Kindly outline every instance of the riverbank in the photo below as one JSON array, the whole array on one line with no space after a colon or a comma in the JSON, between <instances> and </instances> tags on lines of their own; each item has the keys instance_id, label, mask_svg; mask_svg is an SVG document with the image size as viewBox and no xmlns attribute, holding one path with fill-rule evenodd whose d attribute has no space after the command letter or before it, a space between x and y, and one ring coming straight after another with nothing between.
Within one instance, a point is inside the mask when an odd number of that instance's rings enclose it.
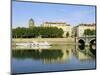
<instances>
[{"instance_id":1,"label":"riverbank","mask_svg":"<svg viewBox=\"0 0 100 75\"><path fill-rule=\"evenodd\" d=\"M32 41L41 42L47 42L53 45L64 45L69 44L74 45L75 43L74 39L75 40L76 39L72 38L68 37L70 38L13 38L12 41L12 45L14 45L16 43L29 42L34 42Z\"/></svg>"}]
</instances>

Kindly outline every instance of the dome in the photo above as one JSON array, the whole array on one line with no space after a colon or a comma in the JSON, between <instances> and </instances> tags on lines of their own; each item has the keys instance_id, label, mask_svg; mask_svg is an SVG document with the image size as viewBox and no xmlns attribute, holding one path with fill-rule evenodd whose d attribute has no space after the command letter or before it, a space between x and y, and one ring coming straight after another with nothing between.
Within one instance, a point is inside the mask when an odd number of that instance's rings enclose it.
<instances>
[{"instance_id":1,"label":"dome","mask_svg":"<svg viewBox=\"0 0 100 75\"><path fill-rule=\"evenodd\" d=\"M31 19L29 19L29 28L34 27L34 21L31 17Z\"/></svg>"}]
</instances>

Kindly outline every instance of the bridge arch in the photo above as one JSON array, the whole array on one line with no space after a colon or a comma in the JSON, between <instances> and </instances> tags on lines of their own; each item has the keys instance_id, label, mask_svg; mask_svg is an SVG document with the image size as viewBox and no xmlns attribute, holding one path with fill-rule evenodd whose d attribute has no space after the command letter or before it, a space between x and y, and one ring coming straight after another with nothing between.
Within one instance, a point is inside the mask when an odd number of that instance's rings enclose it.
<instances>
[{"instance_id":1,"label":"bridge arch","mask_svg":"<svg viewBox=\"0 0 100 75\"><path fill-rule=\"evenodd\" d=\"M78 42L78 46L80 50L84 50L85 46L85 40L83 39L79 39Z\"/></svg>"},{"instance_id":2,"label":"bridge arch","mask_svg":"<svg viewBox=\"0 0 100 75\"><path fill-rule=\"evenodd\" d=\"M92 39L92 41L91 39L89 43L90 43L89 47L90 45L90 50L95 56L96 54L96 39Z\"/></svg>"},{"instance_id":3,"label":"bridge arch","mask_svg":"<svg viewBox=\"0 0 100 75\"><path fill-rule=\"evenodd\" d=\"M96 39L94 39L96 38L92 39L88 42L91 44L96 44Z\"/></svg>"},{"instance_id":4,"label":"bridge arch","mask_svg":"<svg viewBox=\"0 0 100 75\"><path fill-rule=\"evenodd\" d=\"M79 39L78 42L80 44L85 45L85 40L83 39Z\"/></svg>"}]
</instances>

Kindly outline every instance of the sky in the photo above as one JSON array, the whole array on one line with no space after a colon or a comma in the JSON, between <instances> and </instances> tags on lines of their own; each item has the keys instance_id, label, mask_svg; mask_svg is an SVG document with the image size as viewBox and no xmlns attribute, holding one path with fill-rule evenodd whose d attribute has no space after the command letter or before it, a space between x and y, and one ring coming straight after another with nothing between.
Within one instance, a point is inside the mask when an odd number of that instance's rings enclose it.
<instances>
[{"instance_id":1,"label":"sky","mask_svg":"<svg viewBox=\"0 0 100 75\"><path fill-rule=\"evenodd\" d=\"M30 18L33 18L34 22L35 20L35 25L38 26L40 26L42 23L47 21L52 22L66 22L66 23L71 25L74 26L75 26L81 23L95 23L95 6L88 6L76 5L60 4L52 4L42 3L26 2L21 2L13 1L12 4L12 26L13 28L20 27L28 27L28 22Z\"/></svg>"}]
</instances>

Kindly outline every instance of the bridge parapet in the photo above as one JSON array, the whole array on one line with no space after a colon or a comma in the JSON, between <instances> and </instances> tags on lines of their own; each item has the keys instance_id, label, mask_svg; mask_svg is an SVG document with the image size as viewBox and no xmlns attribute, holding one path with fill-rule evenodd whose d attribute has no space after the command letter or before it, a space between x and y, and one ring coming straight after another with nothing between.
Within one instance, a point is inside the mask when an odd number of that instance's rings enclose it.
<instances>
[{"instance_id":1,"label":"bridge parapet","mask_svg":"<svg viewBox=\"0 0 100 75\"><path fill-rule=\"evenodd\" d=\"M96 38L96 35L84 35L80 37L77 38Z\"/></svg>"}]
</instances>

